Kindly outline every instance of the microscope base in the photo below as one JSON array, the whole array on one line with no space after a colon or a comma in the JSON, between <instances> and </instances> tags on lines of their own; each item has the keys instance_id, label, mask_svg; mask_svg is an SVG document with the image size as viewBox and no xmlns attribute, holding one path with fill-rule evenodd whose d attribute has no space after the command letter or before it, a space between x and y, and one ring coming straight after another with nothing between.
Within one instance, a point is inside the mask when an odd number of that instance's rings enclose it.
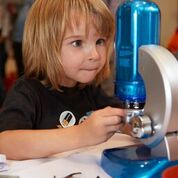
<instances>
[{"instance_id":1,"label":"microscope base","mask_svg":"<svg viewBox=\"0 0 178 178\"><path fill-rule=\"evenodd\" d=\"M101 165L105 172L113 178L131 178L129 177L136 178L161 178L162 171L169 167L176 165L178 165L178 161L170 161L165 157L157 157L152 155L151 153L151 149L147 147L142 145L143 146L137 146L120 148L116 148L104 150L102 156L101 161Z\"/></svg>"}]
</instances>

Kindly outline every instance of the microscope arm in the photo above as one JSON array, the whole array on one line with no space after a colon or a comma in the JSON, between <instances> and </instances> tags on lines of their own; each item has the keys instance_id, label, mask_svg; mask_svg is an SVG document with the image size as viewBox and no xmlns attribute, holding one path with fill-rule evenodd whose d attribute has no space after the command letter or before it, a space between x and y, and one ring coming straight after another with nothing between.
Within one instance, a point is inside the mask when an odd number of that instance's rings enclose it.
<instances>
[{"instance_id":1,"label":"microscope arm","mask_svg":"<svg viewBox=\"0 0 178 178\"><path fill-rule=\"evenodd\" d=\"M178 159L178 141L177 137L178 129L178 73L177 75L178 67L178 62L174 56L170 52L164 48L160 46L154 45L148 45L142 46L139 50L139 71L145 83L146 91L146 103L143 116L134 117L131 119L132 125L133 135L140 138L141 142L146 145L153 149L154 154L159 155L165 156L169 158L167 159L174 160Z\"/></svg>"}]
</instances>

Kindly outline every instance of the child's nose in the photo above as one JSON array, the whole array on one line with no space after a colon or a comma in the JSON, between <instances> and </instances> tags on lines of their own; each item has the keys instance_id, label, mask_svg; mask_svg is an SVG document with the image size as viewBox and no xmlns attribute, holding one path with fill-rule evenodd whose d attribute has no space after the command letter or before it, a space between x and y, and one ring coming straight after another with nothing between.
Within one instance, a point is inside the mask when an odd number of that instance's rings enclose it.
<instances>
[{"instance_id":1,"label":"child's nose","mask_svg":"<svg viewBox=\"0 0 178 178\"><path fill-rule=\"evenodd\" d=\"M97 50L96 45L95 47L94 45L90 47L90 53L89 51L90 56L89 54L89 60L98 60L99 58L99 54Z\"/></svg>"}]
</instances>

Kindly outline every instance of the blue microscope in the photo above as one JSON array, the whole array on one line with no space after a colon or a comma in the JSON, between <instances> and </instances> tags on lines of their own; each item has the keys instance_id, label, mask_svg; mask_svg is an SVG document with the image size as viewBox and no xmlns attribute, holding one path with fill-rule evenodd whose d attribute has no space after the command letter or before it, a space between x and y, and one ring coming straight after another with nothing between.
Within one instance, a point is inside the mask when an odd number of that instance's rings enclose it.
<instances>
[{"instance_id":1,"label":"blue microscope","mask_svg":"<svg viewBox=\"0 0 178 178\"><path fill-rule=\"evenodd\" d=\"M101 162L101 165L106 172L113 178L161 178L163 170L174 165L178 165L178 95L178 76L176 76L178 68L178 63L175 57L166 49L159 45L160 23L160 12L158 6L154 3L148 0L125 0L118 8L116 15L116 40L115 44L116 54L116 70L115 95L121 100L124 107L127 111L127 115L124 119L125 124L128 124L130 129L130 135L139 139L141 143L140 145L109 149L103 151Z\"/></svg>"}]
</instances>

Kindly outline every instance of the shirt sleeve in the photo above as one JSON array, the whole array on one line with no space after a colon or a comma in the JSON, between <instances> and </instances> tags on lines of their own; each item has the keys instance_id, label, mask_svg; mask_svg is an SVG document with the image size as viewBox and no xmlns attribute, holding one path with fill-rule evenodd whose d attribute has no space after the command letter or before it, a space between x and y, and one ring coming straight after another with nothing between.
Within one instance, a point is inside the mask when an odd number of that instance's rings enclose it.
<instances>
[{"instance_id":1,"label":"shirt sleeve","mask_svg":"<svg viewBox=\"0 0 178 178\"><path fill-rule=\"evenodd\" d=\"M20 80L19 80L8 94L3 105L1 109L0 116L0 132L7 130L24 129L33 129L34 123L35 123L35 119L34 119L37 112L36 106L40 103L36 100L38 100L38 97L33 89L26 81Z\"/></svg>"}]
</instances>

